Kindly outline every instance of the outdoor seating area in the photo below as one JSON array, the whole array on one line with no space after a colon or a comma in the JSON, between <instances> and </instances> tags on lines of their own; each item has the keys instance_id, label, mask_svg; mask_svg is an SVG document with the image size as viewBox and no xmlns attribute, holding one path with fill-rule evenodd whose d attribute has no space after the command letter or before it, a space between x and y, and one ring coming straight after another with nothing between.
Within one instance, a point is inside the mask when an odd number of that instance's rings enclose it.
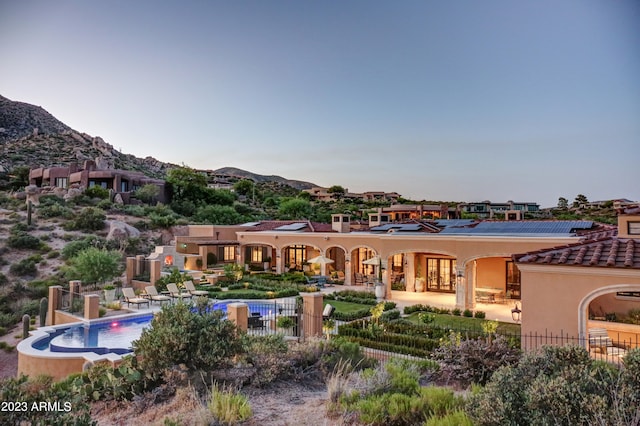
<instances>
[{"instance_id":1,"label":"outdoor seating area","mask_svg":"<svg viewBox=\"0 0 640 426\"><path fill-rule=\"evenodd\" d=\"M603 328L591 328L589 331L589 349L594 352L602 355L624 357L628 351L621 345L615 344L609 335L607 330Z\"/></svg>"},{"instance_id":2,"label":"outdoor seating area","mask_svg":"<svg viewBox=\"0 0 640 426\"><path fill-rule=\"evenodd\" d=\"M161 305L165 302L171 302L172 298L166 295L160 294L159 294L155 286L146 286L145 288L146 294L142 296L145 297L153 302L157 302Z\"/></svg>"},{"instance_id":3,"label":"outdoor seating area","mask_svg":"<svg viewBox=\"0 0 640 426\"><path fill-rule=\"evenodd\" d=\"M124 301L128 307L132 304L136 305L137 309L142 305L146 304L148 308L150 304L149 299L144 298L136 296L133 288L129 287L123 287L122 290Z\"/></svg>"},{"instance_id":4,"label":"outdoor seating area","mask_svg":"<svg viewBox=\"0 0 640 426\"><path fill-rule=\"evenodd\" d=\"M199 296L208 297L209 293L207 291L203 290L197 290L194 285L192 281L186 281L182 284L184 284L186 290L193 296Z\"/></svg>"},{"instance_id":5,"label":"outdoor seating area","mask_svg":"<svg viewBox=\"0 0 640 426\"><path fill-rule=\"evenodd\" d=\"M506 303L505 292L499 289L493 288L482 288L478 287L480 288L476 288L476 302L485 303Z\"/></svg>"},{"instance_id":6,"label":"outdoor seating area","mask_svg":"<svg viewBox=\"0 0 640 426\"><path fill-rule=\"evenodd\" d=\"M174 283L171 283L167 284L167 290L169 291L169 295L173 300L177 299L182 300L187 299L191 299L192 295L188 292L182 292L178 289L176 284Z\"/></svg>"}]
</instances>

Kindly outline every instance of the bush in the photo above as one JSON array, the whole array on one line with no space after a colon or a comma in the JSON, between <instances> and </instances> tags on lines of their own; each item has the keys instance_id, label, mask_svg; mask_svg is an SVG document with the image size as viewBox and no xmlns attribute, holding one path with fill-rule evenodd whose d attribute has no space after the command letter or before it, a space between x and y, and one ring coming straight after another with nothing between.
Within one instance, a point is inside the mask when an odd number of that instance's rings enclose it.
<instances>
[{"instance_id":1,"label":"bush","mask_svg":"<svg viewBox=\"0 0 640 426\"><path fill-rule=\"evenodd\" d=\"M463 316L466 317L470 318L473 317L473 314L471 310L467 309L466 308L463 312Z\"/></svg>"},{"instance_id":2,"label":"bush","mask_svg":"<svg viewBox=\"0 0 640 426\"><path fill-rule=\"evenodd\" d=\"M640 351L636 349L628 352L623 370L606 363L592 360L585 349L575 346L545 346L540 351L526 354L517 365L498 370L484 388L476 391L468 401L467 410L476 425L502 424L630 424L628 420L637 415L637 404L640 388L637 378L640 371L634 363L640 360ZM631 355L629 367L625 364Z\"/></svg>"},{"instance_id":3,"label":"bush","mask_svg":"<svg viewBox=\"0 0 640 426\"><path fill-rule=\"evenodd\" d=\"M437 376L446 383L454 382L466 387L472 383L485 384L500 367L516 364L520 356L519 350L512 348L506 339L500 336L493 338L483 338L462 340L458 333L451 333L448 340L442 343L432 354L433 358L442 364Z\"/></svg>"},{"instance_id":4,"label":"bush","mask_svg":"<svg viewBox=\"0 0 640 426\"><path fill-rule=\"evenodd\" d=\"M72 220L65 223L64 228L67 230L80 230L88 232L102 230L105 225L105 221L106 217L103 211L99 209L91 207L87 207L82 210L75 220Z\"/></svg>"},{"instance_id":5,"label":"bush","mask_svg":"<svg viewBox=\"0 0 640 426\"><path fill-rule=\"evenodd\" d=\"M9 270L12 275L21 276L35 276L37 273L36 263L34 259L30 258L26 258L16 263L12 264Z\"/></svg>"},{"instance_id":6,"label":"bush","mask_svg":"<svg viewBox=\"0 0 640 426\"><path fill-rule=\"evenodd\" d=\"M96 236L88 236L83 239L69 242L62 250L62 258L66 260L70 259L74 257L80 252L85 250L91 247L102 248L106 248L106 240Z\"/></svg>"},{"instance_id":7,"label":"bush","mask_svg":"<svg viewBox=\"0 0 640 426\"><path fill-rule=\"evenodd\" d=\"M474 313L474 317L480 319L484 319L486 317L486 313L482 311L477 311Z\"/></svg>"},{"instance_id":8,"label":"bush","mask_svg":"<svg viewBox=\"0 0 640 426\"><path fill-rule=\"evenodd\" d=\"M85 195L90 198L108 199L110 194L108 189L100 187L101 186L93 186L88 188L84 191L84 195Z\"/></svg>"},{"instance_id":9,"label":"bush","mask_svg":"<svg viewBox=\"0 0 640 426\"><path fill-rule=\"evenodd\" d=\"M251 376L248 378L254 386L261 387L269 384L279 379L284 379L290 375L290 363L286 355L288 351L288 347L282 334L262 336L246 336L244 343L245 361L252 367Z\"/></svg>"},{"instance_id":10,"label":"bush","mask_svg":"<svg viewBox=\"0 0 640 426\"><path fill-rule=\"evenodd\" d=\"M28 234L22 231L12 232L11 233L7 240L7 246L16 249L26 249L37 250L41 248L43 244L40 239L34 236Z\"/></svg>"},{"instance_id":11,"label":"bush","mask_svg":"<svg viewBox=\"0 0 640 426\"><path fill-rule=\"evenodd\" d=\"M191 370L210 370L224 366L232 360L233 356L241 352L242 347L238 331L234 323L223 319L223 312L216 310L202 314L192 312L189 306L181 303L171 306L165 306L154 318L150 327L144 330L140 338L132 344L135 354L141 357L140 365L144 371L149 371L156 375L161 374L162 369L175 365L183 364Z\"/></svg>"}]
</instances>

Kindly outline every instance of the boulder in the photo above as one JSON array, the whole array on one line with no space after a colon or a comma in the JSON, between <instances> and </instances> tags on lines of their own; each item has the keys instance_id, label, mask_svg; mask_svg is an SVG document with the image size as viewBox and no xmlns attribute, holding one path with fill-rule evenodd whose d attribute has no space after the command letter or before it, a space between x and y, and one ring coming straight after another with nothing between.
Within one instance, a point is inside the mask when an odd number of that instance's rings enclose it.
<instances>
[{"instance_id":1,"label":"boulder","mask_svg":"<svg viewBox=\"0 0 640 426\"><path fill-rule=\"evenodd\" d=\"M84 193L78 188L70 188L64 196L64 200L69 200L82 195Z\"/></svg>"},{"instance_id":2,"label":"boulder","mask_svg":"<svg viewBox=\"0 0 640 426\"><path fill-rule=\"evenodd\" d=\"M107 240L123 240L129 238L136 238L140 236L140 231L134 227L122 221L116 220L108 220L107 223L109 227L109 231L107 236Z\"/></svg>"},{"instance_id":3,"label":"boulder","mask_svg":"<svg viewBox=\"0 0 640 426\"><path fill-rule=\"evenodd\" d=\"M124 205L124 202L121 195L122 194L116 193L114 197L113 198L113 203L116 204L120 205Z\"/></svg>"}]
</instances>

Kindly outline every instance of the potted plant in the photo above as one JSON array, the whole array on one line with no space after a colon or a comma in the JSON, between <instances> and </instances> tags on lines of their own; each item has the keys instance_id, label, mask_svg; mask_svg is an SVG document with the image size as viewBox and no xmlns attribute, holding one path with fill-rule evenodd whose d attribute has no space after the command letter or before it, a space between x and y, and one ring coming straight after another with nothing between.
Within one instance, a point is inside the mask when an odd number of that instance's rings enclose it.
<instances>
[{"instance_id":1,"label":"potted plant","mask_svg":"<svg viewBox=\"0 0 640 426\"><path fill-rule=\"evenodd\" d=\"M105 285L103 288L104 293L105 303L108 304L112 303L115 299L116 288L112 285Z\"/></svg>"},{"instance_id":2,"label":"potted plant","mask_svg":"<svg viewBox=\"0 0 640 426\"><path fill-rule=\"evenodd\" d=\"M291 317L287 316L279 316L276 322L277 329L285 335L291 335L292 328L294 327L295 323L293 319Z\"/></svg>"}]
</instances>

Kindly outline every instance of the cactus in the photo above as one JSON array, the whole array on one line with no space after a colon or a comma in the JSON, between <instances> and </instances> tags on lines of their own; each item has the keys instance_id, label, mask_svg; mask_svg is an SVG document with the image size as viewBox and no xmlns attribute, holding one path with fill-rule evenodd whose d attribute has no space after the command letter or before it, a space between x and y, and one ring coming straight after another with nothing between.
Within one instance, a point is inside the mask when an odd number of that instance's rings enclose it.
<instances>
[{"instance_id":1,"label":"cactus","mask_svg":"<svg viewBox=\"0 0 640 426\"><path fill-rule=\"evenodd\" d=\"M26 339L28 336L29 338L30 321L30 317L28 314L24 314L22 318L23 328L23 339Z\"/></svg>"},{"instance_id":2,"label":"cactus","mask_svg":"<svg viewBox=\"0 0 640 426\"><path fill-rule=\"evenodd\" d=\"M48 309L48 299L45 297L43 297L40 302L39 319L40 317L40 327L44 327L46 324L46 317Z\"/></svg>"},{"instance_id":3,"label":"cactus","mask_svg":"<svg viewBox=\"0 0 640 426\"><path fill-rule=\"evenodd\" d=\"M32 222L32 201L30 200L28 200L27 205L27 225L29 225L30 226Z\"/></svg>"}]
</instances>

